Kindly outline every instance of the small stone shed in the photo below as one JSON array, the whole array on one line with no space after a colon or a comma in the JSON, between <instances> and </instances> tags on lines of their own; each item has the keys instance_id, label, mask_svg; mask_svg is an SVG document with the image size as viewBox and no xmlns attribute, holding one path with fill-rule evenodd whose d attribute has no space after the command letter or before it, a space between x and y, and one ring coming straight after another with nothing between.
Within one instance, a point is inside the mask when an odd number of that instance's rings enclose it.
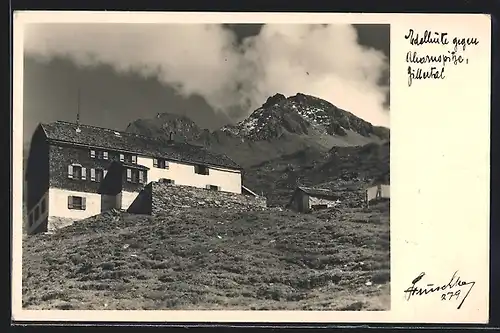
<instances>
[{"instance_id":1,"label":"small stone shed","mask_svg":"<svg viewBox=\"0 0 500 333\"><path fill-rule=\"evenodd\" d=\"M302 212L306 213L314 210L330 208L336 206L339 202L340 197L337 193L327 189L323 189L300 186L298 186L293 193L290 201L288 207L298 212Z\"/></svg>"},{"instance_id":2,"label":"small stone shed","mask_svg":"<svg viewBox=\"0 0 500 333\"><path fill-rule=\"evenodd\" d=\"M366 189L365 192L365 202L368 206L370 202L375 201L382 200L386 200L390 199L390 185L388 184L374 184Z\"/></svg>"}]
</instances>

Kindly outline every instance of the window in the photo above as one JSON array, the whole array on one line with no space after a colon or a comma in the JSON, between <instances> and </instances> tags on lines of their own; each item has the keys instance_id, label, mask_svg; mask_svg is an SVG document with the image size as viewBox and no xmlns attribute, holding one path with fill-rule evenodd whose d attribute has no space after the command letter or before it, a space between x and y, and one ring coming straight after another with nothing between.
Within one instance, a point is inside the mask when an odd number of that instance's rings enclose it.
<instances>
[{"instance_id":1,"label":"window","mask_svg":"<svg viewBox=\"0 0 500 333\"><path fill-rule=\"evenodd\" d=\"M209 168L205 166L201 165L196 165L195 168L195 172L196 174L205 175L209 175Z\"/></svg>"},{"instance_id":2,"label":"window","mask_svg":"<svg viewBox=\"0 0 500 333\"><path fill-rule=\"evenodd\" d=\"M41 207L37 206L36 205L34 212L34 220L37 221L38 221L38 220L40 217L40 210L39 208Z\"/></svg>"},{"instance_id":3,"label":"window","mask_svg":"<svg viewBox=\"0 0 500 333\"><path fill-rule=\"evenodd\" d=\"M108 153L107 151L95 150L90 150L90 156L91 158L104 159L108 160Z\"/></svg>"},{"instance_id":4,"label":"window","mask_svg":"<svg viewBox=\"0 0 500 333\"><path fill-rule=\"evenodd\" d=\"M44 197L41 202L41 212L43 215L46 211L46 198Z\"/></svg>"},{"instance_id":5,"label":"window","mask_svg":"<svg viewBox=\"0 0 500 333\"><path fill-rule=\"evenodd\" d=\"M68 209L83 210L87 209L86 208L86 199L85 197L73 196L68 196Z\"/></svg>"},{"instance_id":6,"label":"window","mask_svg":"<svg viewBox=\"0 0 500 333\"><path fill-rule=\"evenodd\" d=\"M138 175L139 183L144 184L145 182L145 172L143 171L139 171L138 169Z\"/></svg>"},{"instance_id":7,"label":"window","mask_svg":"<svg viewBox=\"0 0 500 333\"><path fill-rule=\"evenodd\" d=\"M137 162L137 157L136 155L126 154L120 154L120 161L123 162L133 163L136 164Z\"/></svg>"},{"instance_id":8,"label":"window","mask_svg":"<svg viewBox=\"0 0 500 333\"><path fill-rule=\"evenodd\" d=\"M161 182L165 184L175 184L175 181L172 179L161 178L160 181Z\"/></svg>"},{"instance_id":9,"label":"window","mask_svg":"<svg viewBox=\"0 0 500 333\"><path fill-rule=\"evenodd\" d=\"M219 191L220 189L220 187L215 185L206 185L206 189L214 191Z\"/></svg>"},{"instance_id":10,"label":"window","mask_svg":"<svg viewBox=\"0 0 500 333\"><path fill-rule=\"evenodd\" d=\"M78 179L85 180L86 178L86 168L85 168L80 165L74 164L68 166L68 178L74 179Z\"/></svg>"},{"instance_id":11,"label":"window","mask_svg":"<svg viewBox=\"0 0 500 333\"><path fill-rule=\"evenodd\" d=\"M153 166L157 168L168 169L169 169L169 162L164 159L160 159L154 158L153 161Z\"/></svg>"},{"instance_id":12,"label":"window","mask_svg":"<svg viewBox=\"0 0 500 333\"><path fill-rule=\"evenodd\" d=\"M143 184L147 182L147 178L146 171L134 169L127 168L127 181L133 183L139 183Z\"/></svg>"},{"instance_id":13,"label":"window","mask_svg":"<svg viewBox=\"0 0 500 333\"><path fill-rule=\"evenodd\" d=\"M97 182L101 182L104 177L104 170L102 169L96 169L92 168L91 170L90 168L90 180L93 181Z\"/></svg>"}]
</instances>

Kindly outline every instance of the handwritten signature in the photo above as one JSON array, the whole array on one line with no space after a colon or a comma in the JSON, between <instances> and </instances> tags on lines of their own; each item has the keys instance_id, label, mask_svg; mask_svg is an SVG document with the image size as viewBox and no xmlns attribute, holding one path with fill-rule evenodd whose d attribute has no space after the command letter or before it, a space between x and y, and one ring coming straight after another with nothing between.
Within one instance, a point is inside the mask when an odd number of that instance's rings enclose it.
<instances>
[{"instance_id":1,"label":"handwritten signature","mask_svg":"<svg viewBox=\"0 0 500 333\"><path fill-rule=\"evenodd\" d=\"M405 290L406 298L408 302L412 296L421 296L436 293L441 293L441 300L445 301L454 299L459 300L462 289L468 286L470 286L467 292L456 309L460 309L467 298L475 283L473 280L468 282L463 280L457 275L459 271L455 271L453 275L447 284L437 285L432 283L428 283L425 287L420 287L416 285L419 283L425 275L425 272L420 273L412 282L412 285Z\"/></svg>"}]
</instances>

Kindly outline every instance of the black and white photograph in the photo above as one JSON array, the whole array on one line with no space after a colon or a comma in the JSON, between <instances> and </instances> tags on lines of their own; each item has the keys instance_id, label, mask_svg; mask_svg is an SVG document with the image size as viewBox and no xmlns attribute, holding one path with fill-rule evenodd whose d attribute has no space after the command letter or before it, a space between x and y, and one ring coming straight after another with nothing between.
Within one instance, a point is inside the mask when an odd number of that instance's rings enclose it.
<instances>
[{"instance_id":1,"label":"black and white photograph","mask_svg":"<svg viewBox=\"0 0 500 333\"><path fill-rule=\"evenodd\" d=\"M22 308L26 310L249 310L324 311L391 311L390 205L390 24L170 23L26 23L23 40L23 173Z\"/></svg>"}]
</instances>

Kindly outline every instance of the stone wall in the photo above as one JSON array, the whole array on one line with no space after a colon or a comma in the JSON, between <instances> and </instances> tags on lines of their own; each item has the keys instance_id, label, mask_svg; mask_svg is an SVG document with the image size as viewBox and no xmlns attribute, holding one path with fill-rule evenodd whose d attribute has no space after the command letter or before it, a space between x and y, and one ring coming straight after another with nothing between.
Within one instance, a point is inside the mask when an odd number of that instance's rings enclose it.
<instances>
[{"instance_id":1,"label":"stone wall","mask_svg":"<svg viewBox=\"0 0 500 333\"><path fill-rule=\"evenodd\" d=\"M160 212L174 208L182 208L199 207L229 209L236 211L259 210L266 209L266 198L259 196L255 197L250 195L245 195L220 191L213 191L194 187L174 185L156 182L151 182L152 197L151 214L155 215Z\"/></svg>"}]
</instances>

